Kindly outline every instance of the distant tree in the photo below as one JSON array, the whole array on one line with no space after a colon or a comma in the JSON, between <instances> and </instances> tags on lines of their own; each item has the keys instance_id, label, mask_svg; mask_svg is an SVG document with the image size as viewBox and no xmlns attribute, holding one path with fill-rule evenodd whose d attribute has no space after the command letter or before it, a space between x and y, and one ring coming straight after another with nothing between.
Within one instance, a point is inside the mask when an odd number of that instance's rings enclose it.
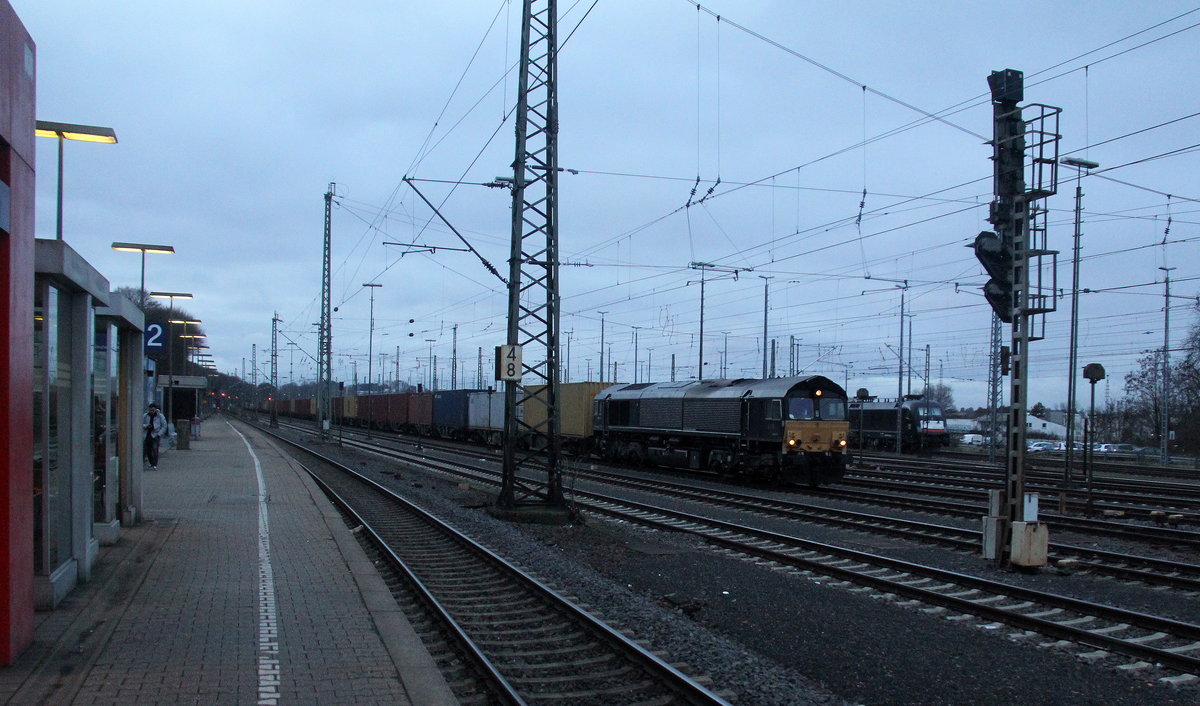
<instances>
[{"instance_id":1,"label":"distant tree","mask_svg":"<svg viewBox=\"0 0 1200 706\"><path fill-rule=\"evenodd\" d=\"M928 386L927 399L937 403L942 407L943 411L949 411L954 409L954 400L952 390L949 386L942 384L936 384Z\"/></svg>"},{"instance_id":2,"label":"distant tree","mask_svg":"<svg viewBox=\"0 0 1200 706\"><path fill-rule=\"evenodd\" d=\"M1173 393L1171 397L1171 427L1175 432L1175 446L1186 453L1195 454L1200 452L1200 300L1193 309L1197 315L1190 328L1189 333L1183 344L1183 355L1173 354L1173 358L1178 361L1173 367L1171 382Z\"/></svg>"},{"instance_id":3,"label":"distant tree","mask_svg":"<svg viewBox=\"0 0 1200 706\"><path fill-rule=\"evenodd\" d=\"M1046 406L1042 403L1038 401L1029 411L1030 415L1035 417L1042 418L1046 414L1047 410Z\"/></svg>"}]
</instances>

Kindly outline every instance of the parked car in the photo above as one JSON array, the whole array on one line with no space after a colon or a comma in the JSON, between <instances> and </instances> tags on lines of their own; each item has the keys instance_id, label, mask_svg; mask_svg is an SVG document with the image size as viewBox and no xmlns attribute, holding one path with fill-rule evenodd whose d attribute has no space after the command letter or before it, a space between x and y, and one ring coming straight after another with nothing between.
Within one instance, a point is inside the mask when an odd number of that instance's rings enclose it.
<instances>
[{"instance_id":1,"label":"parked car","mask_svg":"<svg viewBox=\"0 0 1200 706\"><path fill-rule=\"evenodd\" d=\"M1037 453L1055 450L1057 443L1049 441L1035 441L1027 444L1027 452L1032 453Z\"/></svg>"},{"instance_id":2,"label":"parked car","mask_svg":"<svg viewBox=\"0 0 1200 706\"><path fill-rule=\"evenodd\" d=\"M1137 447L1131 444L1121 443L1115 444L1100 444L1096 451L1105 454L1134 454L1138 452Z\"/></svg>"}]
</instances>

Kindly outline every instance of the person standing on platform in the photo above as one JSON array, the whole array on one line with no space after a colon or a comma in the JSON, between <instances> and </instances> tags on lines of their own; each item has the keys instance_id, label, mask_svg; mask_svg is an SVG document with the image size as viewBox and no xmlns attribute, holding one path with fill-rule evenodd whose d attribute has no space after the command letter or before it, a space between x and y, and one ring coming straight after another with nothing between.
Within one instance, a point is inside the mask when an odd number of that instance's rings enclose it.
<instances>
[{"instance_id":1,"label":"person standing on platform","mask_svg":"<svg viewBox=\"0 0 1200 706\"><path fill-rule=\"evenodd\" d=\"M148 411L143 417L144 441L143 450L145 459L148 463L150 470L157 470L160 440L167 434L167 426L165 418L159 412L157 404L151 403L148 407Z\"/></svg>"}]
</instances>

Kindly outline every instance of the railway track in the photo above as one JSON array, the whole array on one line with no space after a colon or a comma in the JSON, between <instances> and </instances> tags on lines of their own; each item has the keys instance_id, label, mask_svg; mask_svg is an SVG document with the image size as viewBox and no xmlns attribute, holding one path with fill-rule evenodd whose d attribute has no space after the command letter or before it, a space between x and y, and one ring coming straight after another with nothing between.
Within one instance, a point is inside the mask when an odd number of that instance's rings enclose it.
<instances>
[{"instance_id":1,"label":"railway track","mask_svg":"<svg viewBox=\"0 0 1200 706\"><path fill-rule=\"evenodd\" d=\"M870 513L836 509L795 500L707 487L703 489L685 483L598 470L577 469L576 476L646 491L668 493L676 497L793 520L811 522L950 547L975 554L981 546L981 532L937 523L912 521ZM1058 542L1050 546L1050 559L1076 570L1185 591L1200 591L1200 564L1115 552ZM1200 533L1165 528L1133 526L1119 522L1042 513L1054 528L1185 549L1200 549ZM912 511L934 512L976 520L983 514L983 497L976 502L931 501L927 498L909 498L894 494L848 491L840 486L830 490L806 490L833 499L884 505ZM439 450L452 454L464 454L463 446L421 440L421 453ZM352 434L344 443L378 453L373 445L365 445ZM482 473L495 473L482 466L475 466ZM477 456L480 449L471 447L470 453Z\"/></svg>"},{"instance_id":2,"label":"railway track","mask_svg":"<svg viewBox=\"0 0 1200 706\"><path fill-rule=\"evenodd\" d=\"M1200 625L1175 620L864 552L613 496L575 489L573 499L586 510L661 530L693 534L727 552L803 576L827 577L857 591L873 591L904 606L955 619L972 618L988 629L1011 628L1015 639L1038 641L1044 646L1073 647L1086 659L1117 659L1125 669L1144 669L1156 665L1178 673L1160 678L1173 683L1192 683L1200 673ZM369 451L480 482L497 483L497 472L458 461L431 458L428 454L372 446Z\"/></svg>"},{"instance_id":3,"label":"railway track","mask_svg":"<svg viewBox=\"0 0 1200 706\"><path fill-rule=\"evenodd\" d=\"M881 469L859 469L848 471L845 478L836 485L836 490L849 489L876 490L898 494L922 494L938 498L952 498L969 501L980 508L986 501L988 490L999 487L1000 480L947 474L943 470L933 474ZM1094 514L1122 516L1153 521L1157 518L1173 524L1200 525L1200 503L1174 496L1144 493L1134 494L1113 490L1101 490L1094 493L1092 508ZM1078 487L1067 492L1067 510L1083 515L1087 513L1088 505L1084 491ZM1040 492L1048 502L1053 502L1062 490L1057 485L1027 484L1028 490ZM1082 529L1090 523L1078 520L1075 525ZM1054 517L1063 518L1068 517L1060 514Z\"/></svg>"},{"instance_id":4,"label":"railway track","mask_svg":"<svg viewBox=\"0 0 1200 706\"><path fill-rule=\"evenodd\" d=\"M309 459L306 469L373 542L424 607L423 615L415 616L420 622L432 614L466 661L474 666L472 680L456 674L453 678L465 703L679 704L726 704L724 699L499 556L383 486L320 454L280 437L276 437Z\"/></svg>"}]
</instances>

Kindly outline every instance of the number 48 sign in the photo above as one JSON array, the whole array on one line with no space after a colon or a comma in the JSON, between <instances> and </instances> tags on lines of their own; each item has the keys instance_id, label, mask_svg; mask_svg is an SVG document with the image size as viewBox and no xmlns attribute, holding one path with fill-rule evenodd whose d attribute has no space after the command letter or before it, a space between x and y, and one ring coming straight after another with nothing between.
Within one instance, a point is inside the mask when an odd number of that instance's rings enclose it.
<instances>
[{"instance_id":1,"label":"number 48 sign","mask_svg":"<svg viewBox=\"0 0 1200 706\"><path fill-rule=\"evenodd\" d=\"M522 350L520 345L501 345L496 347L496 380L520 382L522 375Z\"/></svg>"}]
</instances>

